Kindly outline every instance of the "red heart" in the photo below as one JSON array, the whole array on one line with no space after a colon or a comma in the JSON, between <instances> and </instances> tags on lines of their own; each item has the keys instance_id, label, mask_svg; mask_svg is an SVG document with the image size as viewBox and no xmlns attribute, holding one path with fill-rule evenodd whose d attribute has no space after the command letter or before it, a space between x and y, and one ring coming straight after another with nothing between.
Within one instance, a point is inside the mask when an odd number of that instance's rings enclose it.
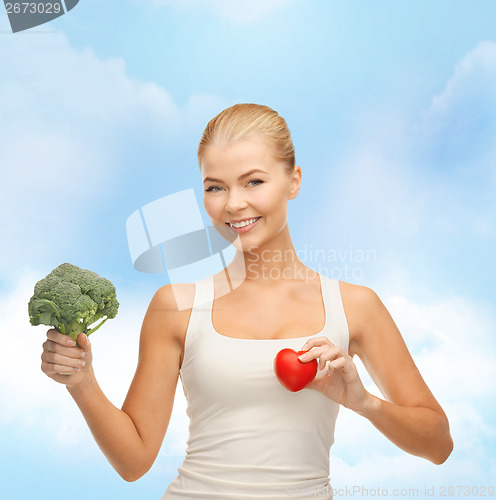
<instances>
[{"instance_id":1,"label":"red heart","mask_svg":"<svg viewBox=\"0 0 496 500\"><path fill-rule=\"evenodd\" d=\"M316 359L304 363L297 358L306 351L295 351L289 348L285 348L278 352L274 359L273 369L279 382L289 391L296 392L302 389L310 383L314 378L317 372L318 364Z\"/></svg>"}]
</instances>

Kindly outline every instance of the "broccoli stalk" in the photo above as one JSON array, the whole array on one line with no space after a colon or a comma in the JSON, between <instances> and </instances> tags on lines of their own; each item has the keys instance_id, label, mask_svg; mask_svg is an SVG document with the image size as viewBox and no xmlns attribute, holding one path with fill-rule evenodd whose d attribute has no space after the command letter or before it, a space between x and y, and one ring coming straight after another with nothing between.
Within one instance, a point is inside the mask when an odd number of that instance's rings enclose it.
<instances>
[{"instance_id":1,"label":"broccoli stalk","mask_svg":"<svg viewBox=\"0 0 496 500\"><path fill-rule=\"evenodd\" d=\"M29 302L28 307L30 322L33 326L43 324L54 327L63 334L67 335L75 340L80 332L89 335L97 330L109 319L113 318L117 315L119 304L116 298L116 290L111 282L95 273L64 262L39 282L34 286L34 293ZM91 327L94 323L104 318L98 325Z\"/></svg>"}]
</instances>

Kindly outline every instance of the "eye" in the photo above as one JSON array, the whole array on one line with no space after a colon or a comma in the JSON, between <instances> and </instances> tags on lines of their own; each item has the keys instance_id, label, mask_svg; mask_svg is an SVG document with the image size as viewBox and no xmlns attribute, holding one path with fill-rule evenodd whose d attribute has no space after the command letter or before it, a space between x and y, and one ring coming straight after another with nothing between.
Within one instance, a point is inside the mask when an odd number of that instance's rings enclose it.
<instances>
[{"instance_id":1,"label":"eye","mask_svg":"<svg viewBox=\"0 0 496 500\"><path fill-rule=\"evenodd\" d=\"M205 192L209 192L212 191L216 192L215 188L217 188L220 186L213 186L209 187L209 188L205 190Z\"/></svg>"},{"instance_id":2,"label":"eye","mask_svg":"<svg viewBox=\"0 0 496 500\"><path fill-rule=\"evenodd\" d=\"M257 179L255 180L253 180L249 181L249 184L254 182L256 183L260 183L261 185L264 181ZM255 184L258 185L260 184Z\"/></svg>"},{"instance_id":3,"label":"eye","mask_svg":"<svg viewBox=\"0 0 496 500\"><path fill-rule=\"evenodd\" d=\"M217 188L219 189L223 189L219 186L210 186L209 188L205 189L205 192L218 192ZM255 179L250 181L249 180L248 184L254 183L255 186L263 183L265 182L259 179Z\"/></svg>"}]
</instances>

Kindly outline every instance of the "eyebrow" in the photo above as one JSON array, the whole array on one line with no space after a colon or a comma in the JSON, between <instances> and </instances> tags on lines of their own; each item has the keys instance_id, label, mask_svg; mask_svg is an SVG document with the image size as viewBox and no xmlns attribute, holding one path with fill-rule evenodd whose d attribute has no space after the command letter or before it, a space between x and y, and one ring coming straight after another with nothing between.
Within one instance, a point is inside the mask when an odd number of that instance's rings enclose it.
<instances>
[{"instance_id":1,"label":"eyebrow","mask_svg":"<svg viewBox=\"0 0 496 500\"><path fill-rule=\"evenodd\" d=\"M253 174L254 173L258 172L266 174L268 174L268 173L262 170L258 169L253 169L238 177L238 181ZM206 177L203 182L204 183L208 181L215 182L223 182L222 180L210 177Z\"/></svg>"}]
</instances>

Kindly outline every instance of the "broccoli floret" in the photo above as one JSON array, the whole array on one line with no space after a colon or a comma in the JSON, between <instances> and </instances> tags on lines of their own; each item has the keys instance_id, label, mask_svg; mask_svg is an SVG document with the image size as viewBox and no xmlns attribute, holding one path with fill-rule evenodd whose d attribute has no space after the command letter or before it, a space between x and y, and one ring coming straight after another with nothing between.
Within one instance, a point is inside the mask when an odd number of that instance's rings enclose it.
<instances>
[{"instance_id":1,"label":"broccoli floret","mask_svg":"<svg viewBox=\"0 0 496 500\"><path fill-rule=\"evenodd\" d=\"M113 318L117 315L119 304L116 298L116 290L113 284L108 280L91 271L83 269L65 262L53 270L35 285L34 293L28 304L28 311L31 325L36 326L42 324L54 327L62 333L69 336L75 340L79 333L91 334L103 325L107 319ZM92 324L105 317L96 327L90 328Z\"/></svg>"}]
</instances>

